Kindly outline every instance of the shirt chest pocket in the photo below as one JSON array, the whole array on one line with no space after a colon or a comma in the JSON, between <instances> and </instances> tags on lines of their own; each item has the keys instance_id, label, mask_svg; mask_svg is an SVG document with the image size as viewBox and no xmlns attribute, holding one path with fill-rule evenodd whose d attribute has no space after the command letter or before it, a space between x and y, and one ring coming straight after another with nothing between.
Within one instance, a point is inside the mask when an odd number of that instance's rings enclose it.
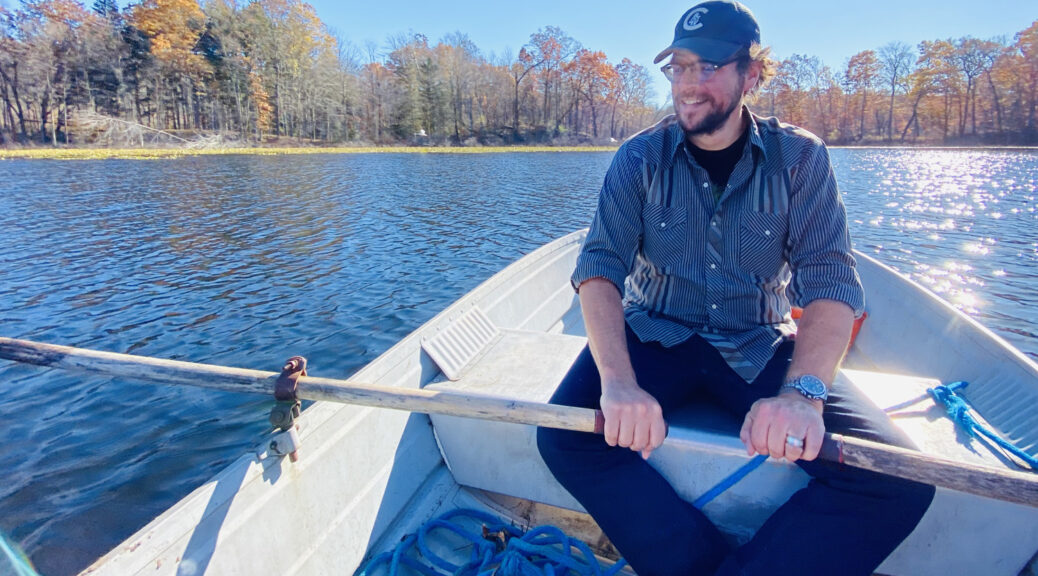
<instances>
[{"instance_id":1,"label":"shirt chest pocket","mask_svg":"<svg viewBox=\"0 0 1038 576\"><path fill-rule=\"evenodd\" d=\"M683 206L671 207L650 203L646 203L642 211L643 229L643 253L650 261L659 266L670 267L680 263L686 251L687 233L687 209Z\"/></svg>"},{"instance_id":2,"label":"shirt chest pocket","mask_svg":"<svg viewBox=\"0 0 1038 576\"><path fill-rule=\"evenodd\" d=\"M768 279L776 277L785 263L785 242L787 231L787 214L782 214L759 212L747 212L742 215L740 223L739 251L738 262L743 269L757 276Z\"/></svg>"}]
</instances>

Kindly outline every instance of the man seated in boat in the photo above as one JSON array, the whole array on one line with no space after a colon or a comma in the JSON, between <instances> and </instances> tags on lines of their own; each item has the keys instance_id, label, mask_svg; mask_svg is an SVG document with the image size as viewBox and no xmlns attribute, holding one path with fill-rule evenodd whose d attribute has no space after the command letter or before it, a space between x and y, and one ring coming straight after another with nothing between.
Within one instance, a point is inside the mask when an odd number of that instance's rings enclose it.
<instances>
[{"instance_id":1,"label":"man seated in boat","mask_svg":"<svg viewBox=\"0 0 1038 576\"><path fill-rule=\"evenodd\" d=\"M911 448L911 444L881 411L850 389L832 388L856 315L863 311L864 293L855 268L844 208L825 146L817 137L799 128L753 115L746 103L773 73L775 64L761 45L758 24L748 8L731 1L708 1L689 9L677 23L672 44L655 58L672 84L674 114L627 141L618 151L606 175L595 216L572 279L582 305L589 342L554 395L554 403L603 409L606 436L547 429L538 430L539 451L558 480L588 510L639 576L707 574L870 574L914 528L932 501L933 487L816 460L825 430ZM704 514L687 502L644 460L664 441L668 412L703 396L745 421L739 434L748 451L798 463L814 479L779 508L750 541L734 550ZM798 330L791 319L791 301L804 308Z\"/></svg>"}]
</instances>

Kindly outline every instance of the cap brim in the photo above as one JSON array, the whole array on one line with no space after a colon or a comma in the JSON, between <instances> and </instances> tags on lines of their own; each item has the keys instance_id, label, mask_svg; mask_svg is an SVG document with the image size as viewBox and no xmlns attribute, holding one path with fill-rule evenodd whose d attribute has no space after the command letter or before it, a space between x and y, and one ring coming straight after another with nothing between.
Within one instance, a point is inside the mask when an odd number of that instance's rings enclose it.
<instances>
[{"instance_id":1,"label":"cap brim","mask_svg":"<svg viewBox=\"0 0 1038 576\"><path fill-rule=\"evenodd\" d=\"M676 51L682 50L690 52L696 55L702 60L710 62L722 62L728 60L741 50L747 48L742 44L704 38L684 38L677 41L657 55L653 63L658 63Z\"/></svg>"}]
</instances>

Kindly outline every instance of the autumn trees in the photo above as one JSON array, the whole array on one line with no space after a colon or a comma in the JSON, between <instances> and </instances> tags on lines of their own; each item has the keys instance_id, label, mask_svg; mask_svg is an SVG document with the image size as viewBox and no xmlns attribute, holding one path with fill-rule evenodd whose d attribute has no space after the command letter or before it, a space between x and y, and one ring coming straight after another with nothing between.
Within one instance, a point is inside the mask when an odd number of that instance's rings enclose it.
<instances>
[{"instance_id":1,"label":"autumn trees","mask_svg":"<svg viewBox=\"0 0 1038 576\"><path fill-rule=\"evenodd\" d=\"M23 0L20 9L0 9L0 142L87 143L98 138L100 120L139 127L131 144L179 142L203 133L246 142L288 138L301 142L450 143L541 141L582 141L621 137L649 123L656 112L646 70L626 60L614 67L602 52L588 51L558 27L537 30L516 57L485 57L465 33L451 33L437 43L414 31L389 38L383 46L366 45L366 54L324 25L308 3L295 0L137 0L121 11L116 0L96 0L89 9L79 0Z\"/></svg>"},{"instance_id":2,"label":"autumn trees","mask_svg":"<svg viewBox=\"0 0 1038 576\"><path fill-rule=\"evenodd\" d=\"M847 60L843 69L835 72L811 57L795 55L780 62L779 73L754 107L759 111L808 128L834 144L885 143L1038 144L1035 101L1038 84L1038 20L1010 39L979 40L971 37L923 42L914 48L898 41L873 50L863 50Z\"/></svg>"},{"instance_id":3,"label":"autumn trees","mask_svg":"<svg viewBox=\"0 0 1038 576\"><path fill-rule=\"evenodd\" d=\"M59 125L67 124L71 108L90 102L91 83L96 71L105 66L107 40L105 22L74 0L44 0L25 4L22 10L12 12L0 7L0 94L3 109L0 118L0 143L17 134L22 137L53 141L57 135Z\"/></svg>"},{"instance_id":4,"label":"autumn trees","mask_svg":"<svg viewBox=\"0 0 1038 576\"><path fill-rule=\"evenodd\" d=\"M464 33L456 32L436 41L413 31L360 47L328 28L302 0L136 0L121 11L117 0L32 0L22 0L18 8L0 8L0 143L111 144L179 143L202 135L247 143L289 140L304 143L432 144L581 143L621 140L666 114L652 89L655 72L625 58L618 63L552 25L536 30L516 53L484 54ZM1038 25L1037 21L1010 39L952 39L925 41L914 47L898 42L857 53L835 70L815 56L795 54L780 61L777 75L753 106L755 111L806 127L833 144L928 142L945 143L1038 143ZM110 126L129 126L120 143Z\"/></svg>"}]
</instances>

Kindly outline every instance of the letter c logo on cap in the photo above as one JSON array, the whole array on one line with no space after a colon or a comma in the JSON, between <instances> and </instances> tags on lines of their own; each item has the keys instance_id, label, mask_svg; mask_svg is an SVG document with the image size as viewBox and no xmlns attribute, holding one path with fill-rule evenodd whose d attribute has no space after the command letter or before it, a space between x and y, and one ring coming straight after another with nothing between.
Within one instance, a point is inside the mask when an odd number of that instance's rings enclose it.
<instances>
[{"instance_id":1,"label":"letter c logo on cap","mask_svg":"<svg viewBox=\"0 0 1038 576\"><path fill-rule=\"evenodd\" d=\"M708 12L708 8L698 8L691 11L684 21L683 24L683 28L688 31L693 31L702 27L701 17Z\"/></svg>"}]
</instances>

